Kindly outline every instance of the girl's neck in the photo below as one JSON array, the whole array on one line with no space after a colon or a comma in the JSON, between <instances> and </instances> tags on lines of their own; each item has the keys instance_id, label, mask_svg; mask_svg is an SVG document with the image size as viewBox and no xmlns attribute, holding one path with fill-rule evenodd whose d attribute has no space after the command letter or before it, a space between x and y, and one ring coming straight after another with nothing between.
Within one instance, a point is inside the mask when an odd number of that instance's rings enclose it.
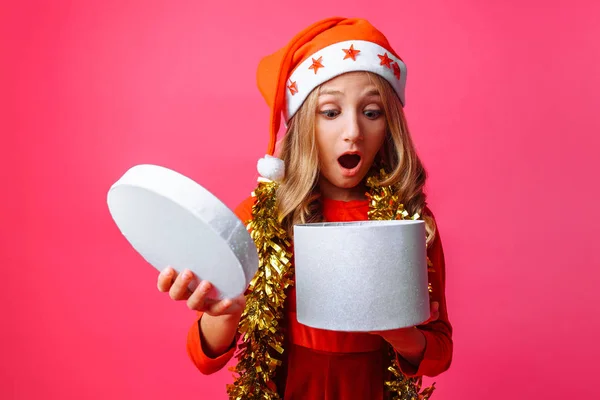
<instances>
[{"instance_id":1,"label":"girl's neck","mask_svg":"<svg viewBox=\"0 0 600 400\"><path fill-rule=\"evenodd\" d=\"M325 181L321 181L319 184L319 188L320 192L323 197L331 200L342 201L349 201L366 200L365 194L366 190L365 186L361 184L352 188L340 188L335 186L329 182Z\"/></svg>"}]
</instances>

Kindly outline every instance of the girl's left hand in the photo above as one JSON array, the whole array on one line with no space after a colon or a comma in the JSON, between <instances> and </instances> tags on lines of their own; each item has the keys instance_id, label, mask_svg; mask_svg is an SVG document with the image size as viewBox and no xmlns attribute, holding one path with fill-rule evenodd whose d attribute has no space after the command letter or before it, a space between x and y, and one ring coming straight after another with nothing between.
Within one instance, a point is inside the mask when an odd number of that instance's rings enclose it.
<instances>
[{"instance_id":1,"label":"girl's left hand","mask_svg":"<svg viewBox=\"0 0 600 400\"><path fill-rule=\"evenodd\" d=\"M419 351L417 350L424 346L424 341L425 339L422 333L415 327L410 327L408 328L401 328L392 330L378 331L371 332L369 333L379 335L392 345L398 350L405 349L408 351L414 350ZM430 307L430 318L422 324L426 324L437 320L439 317L439 302L431 302Z\"/></svg>"}]
</instances>

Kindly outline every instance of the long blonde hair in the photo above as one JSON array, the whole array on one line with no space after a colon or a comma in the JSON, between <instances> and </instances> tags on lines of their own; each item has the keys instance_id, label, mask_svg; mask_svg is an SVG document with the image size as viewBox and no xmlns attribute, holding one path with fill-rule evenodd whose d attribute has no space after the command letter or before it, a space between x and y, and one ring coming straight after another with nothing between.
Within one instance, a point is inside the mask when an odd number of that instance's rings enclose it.
<instances>
[{"instance_id":1,"label":"long blonde hair","mask_svg":"<svg viewBox=\"0 0 600 400\"><path fill-rule=\"evenodd\" d=\"M293 226L300 223L321 222L323 218L320 208L320 194L318 190L319 168L318 151L315 138L315 125L317 102L320 88L318 86L307 98L302 106L290 121L286 134L282 142L279 156L285 163L286 175L277 192L278 209L281 222L289 235L293 237ZM436 228L434 220L424 212L426 205L426 196L423 190L427 174L416 152L407 124L402 105L392 88L384 78L369 72L365 72L380 94L387 123L387 133L385 141L373 166L373 173L383 166L390 176L379 184L397 187L400 201L411 216L416 213L421 215L425 221L428 246L435 236Z\"/></svg>"}]
</instances>

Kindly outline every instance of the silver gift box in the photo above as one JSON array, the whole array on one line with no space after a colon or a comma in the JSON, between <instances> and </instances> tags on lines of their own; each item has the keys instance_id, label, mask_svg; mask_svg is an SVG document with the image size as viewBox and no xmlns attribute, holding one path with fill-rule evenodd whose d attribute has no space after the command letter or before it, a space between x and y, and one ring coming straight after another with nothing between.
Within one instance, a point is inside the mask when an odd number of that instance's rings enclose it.
<instances>
[{"instance_id":1,"label":"silver gift box","mask_svg":"<svg viewBox=\"0 0 600 400\"><path fill-rule=\"evenodd\" d=\"M428 319L430 315L426 253L426 235L424 222L420 220L377 221L301 224L294 226L294 243L297 309L298 322L311 327L329 330L365 332L395 329L417 325Z\"/></svg>"}]
</instances>

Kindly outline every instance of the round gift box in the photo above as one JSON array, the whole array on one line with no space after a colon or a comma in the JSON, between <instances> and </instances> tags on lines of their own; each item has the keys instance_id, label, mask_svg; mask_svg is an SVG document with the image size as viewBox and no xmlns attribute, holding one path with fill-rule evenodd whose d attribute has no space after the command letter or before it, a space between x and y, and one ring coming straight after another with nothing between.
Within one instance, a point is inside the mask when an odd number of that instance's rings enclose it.
<instances>
[{"instance_id":1,"label":"round gift box","mask_svg":"<svg viewBox=\"0 0 600 400\"><path fill-rule=\"evenodd\" d=\"M243 222L226 206L206 189L187 177L164 167L153 165L137 165L128 170L108 191L107 201L110 214L123 235L133 247L145 260L159 271L170 265L178 272L188 268L201 280L209 280L217 290L210 296L217 299L236 297L245 291L258 268L258 254L254 243ZM189 285L192 290L197 286L198 280Z\"/></svg>"},{"instance_id":2,"label":"round gift box","mask_svg":"<svg viewBox=\"0 0 600 400\"><path fill-rule=\"evenodd\" d=\"M329 330L364 332L395 329L417 325L427 320L430 315L428 286L425 226L423 220L395 220L391 221L373 221L299 224L294 227L294 241L297 313L298 322L311 327Z\"/></svg>"}]
</instances>

